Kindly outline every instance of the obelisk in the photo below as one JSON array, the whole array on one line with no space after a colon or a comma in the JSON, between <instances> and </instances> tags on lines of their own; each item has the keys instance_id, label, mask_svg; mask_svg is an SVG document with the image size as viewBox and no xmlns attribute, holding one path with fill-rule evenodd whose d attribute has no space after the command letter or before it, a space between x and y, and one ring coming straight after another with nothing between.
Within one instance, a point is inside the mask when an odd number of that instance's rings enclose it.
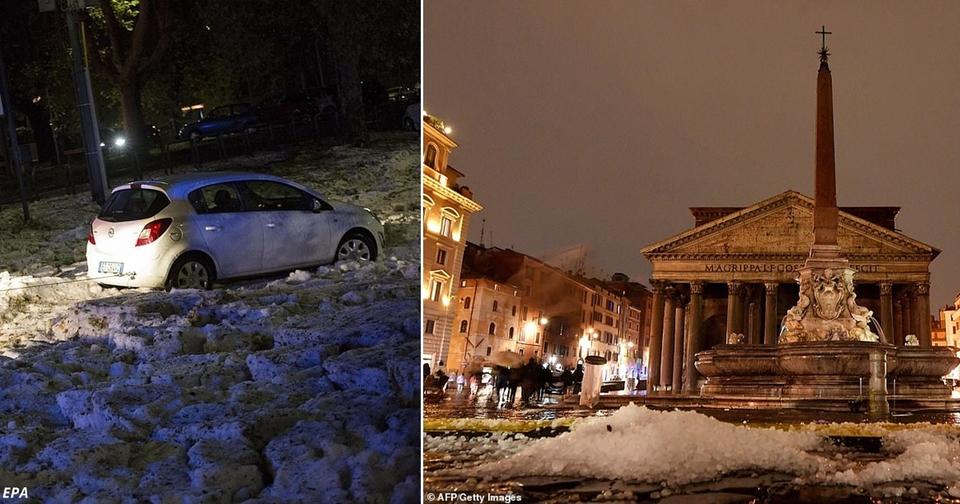
<instances>
[{"instance_id":1,"label":"obelisk","mask_svg":"<svg viewBox=\"0 0 960 504\"><path fill-rule=\"evenodd\" d=\"M832 98L832 81L828 61L829 54L824 46L820 52L820 63L817 82L816 137L815 178L814 233L814 244L810 251L811 258L824 259L839 258L839 248L837 240L837 227L838 215L836 191L833 115Z\"/></svg>"},{"instance_id":2,"label":"obelisk","mask_svg":"<svg viewBox=\"0 0 960 504\"><path fill-rule=\"evenodd\" d=\"M838 221L835 168L832 93L832 82L825 39L825 28L821 32L825 40L821 49L817 83L815 177L815 197L813 215L813 228L814 240L807 259L799 272L800 293L797 305L790 309L784 319L784 331L780 343L794 343L818 341L877 341L878 337L869 326L872 315L871 311L856 304L853 279L855 272L841 255L837 237Z\"/></svg>"}]
</instances>

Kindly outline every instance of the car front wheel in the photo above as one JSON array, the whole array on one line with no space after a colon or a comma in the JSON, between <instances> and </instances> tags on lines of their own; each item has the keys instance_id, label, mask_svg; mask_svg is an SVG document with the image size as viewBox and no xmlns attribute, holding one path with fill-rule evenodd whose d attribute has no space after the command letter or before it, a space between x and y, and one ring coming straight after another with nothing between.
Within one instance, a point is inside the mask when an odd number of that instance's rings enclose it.
<instances>
[{"instance_id":1,"label":"car front wheel","mask_svg":"<svg viewBox=\"0 0 960 504\"><path fill-rule=\"evenodd\" d=\"M207 260L196 257L187 257L178 259L171 269L167 287L169 288L190 289L210 289L214 278L213 268Z\"/></svg>"},{"instance_id":2,"label":"car front wheel","mask_svg":"<svg viewBox=\"0 0 960 504\"><path fill-rule=\"evenodd\" d=\"M346 236L340 243L337 250L337 261L356 261L363 262L375 260L375 247L369 238L359 233L353 233Z\"/></svg>"}]
</instances>

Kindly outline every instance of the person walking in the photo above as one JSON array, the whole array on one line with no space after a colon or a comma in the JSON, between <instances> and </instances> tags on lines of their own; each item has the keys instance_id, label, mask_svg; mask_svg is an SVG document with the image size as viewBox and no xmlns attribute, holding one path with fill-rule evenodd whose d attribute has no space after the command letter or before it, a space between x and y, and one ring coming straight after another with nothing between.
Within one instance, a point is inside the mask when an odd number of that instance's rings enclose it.
<instances>
[{"instance_id":1,"label":"person walking","mask_svg":"<svg viewBox=\"0 0 960 504\"><path fill-rule=\"evenodd\" d=\"M584 375L584 369L583 364L578 364L573 374L573 394L579 394L581 387Z\"/></svg>"},{"instance_id":2,"label":"person walking","mask_svg":"<svg viewBox=\"0 0 960 504\"><path fill-rule=\"evenodd\" d=\"M445 394L447 384L449 380L449 376L444 373L441 369L437 369L435 376L436 381L439 389L440 389L441 394Z\"/></svg>"},{"instance_id":3,"label":"person walking","mask_svg":"<svg viewBox=\"0 0 960 504\"><path fill-rule=\"evenodd\" d=\"M472 397L477 395L478 391L478 379L476 374L472 374L469 379L470 395Z\"/></svg>"},{"instance_id":4,"label":"person walking","mask_svg":"<svg viewBox=\"0 0 960 504\"><path fill-rule=\"evenodd\" d=\"M457 386L457 393L458 395L462 394L465 382L465 378L463 374L462 373L458 373L456 380Z\"/></svg>"}]
</instances>

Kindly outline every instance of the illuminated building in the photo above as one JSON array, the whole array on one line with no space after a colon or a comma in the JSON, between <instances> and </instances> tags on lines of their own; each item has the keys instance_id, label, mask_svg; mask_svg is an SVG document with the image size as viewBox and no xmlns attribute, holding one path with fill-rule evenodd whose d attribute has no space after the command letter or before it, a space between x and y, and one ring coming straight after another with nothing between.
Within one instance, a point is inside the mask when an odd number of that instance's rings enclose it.
<instances>
[{"instance_id":1,"label":"illuminated building","mask_svg":"<svg viewBox=\"0 0 960 504\"><path fill-rule=\"evenodd\" d=\"M435 369L440 362L445 362L449 348L453 314L456 310L454 297L457 289L470 216L483 207L472 199L472 193L468 187L460 185L459 179L464 175L448 164L450 153L458 146L449 136L451 129L436 118L425 115L423 123L423 152L422 163L423 185L423 264L422 287L423 313L423 361Z\"/></svg>"}]
</instances>

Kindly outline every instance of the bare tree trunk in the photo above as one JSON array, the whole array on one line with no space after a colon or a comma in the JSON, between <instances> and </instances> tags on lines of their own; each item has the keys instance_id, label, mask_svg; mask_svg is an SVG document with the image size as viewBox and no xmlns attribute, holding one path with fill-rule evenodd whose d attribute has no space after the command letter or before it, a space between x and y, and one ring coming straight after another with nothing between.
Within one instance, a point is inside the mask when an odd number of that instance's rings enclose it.
<instances>
[{"instance_id":1,"label":"bare tree trunk","mask_svg":"<svg viewBox=\"0 0 960 504\"><path fill-rule=\"evenodd\" d=\"M359 69L359 56L355 48L348 42L339 45L336 57L339 71L339 75L342 94L341 99L341 109L345 122L345 135L347 140L353 144L362 145L367 142L368 138Z\"/></svg>"},{"instance_id":2,"label":"bare tree trunk","mask_svg":"<svg viewBox=\"0 0 960 504\"><path fill-rule=\"evenodd\" d=\"M141 103L142 87L137 77L133 77L128 79L118 82L118 87L121 94L121 102L125 133L130 141L136 146L140 146L145 129Z\"/></svg>"},{"instance_id":3,"label":"bare tree trunk","mask_svg":"<svg viewBox=\"0 0 960 504\"><path fill-rule=\"evenodd\" d=\"M30 127L33 132L33 140L37 145L39 159L45 161L53 159L55 156L54 151L55 147L53 141L52 130L50 122L50 115L45 106L38 106L29 102L16 104L18 108L27 118L30 124Z\"/></svg>"}]
</instances>

